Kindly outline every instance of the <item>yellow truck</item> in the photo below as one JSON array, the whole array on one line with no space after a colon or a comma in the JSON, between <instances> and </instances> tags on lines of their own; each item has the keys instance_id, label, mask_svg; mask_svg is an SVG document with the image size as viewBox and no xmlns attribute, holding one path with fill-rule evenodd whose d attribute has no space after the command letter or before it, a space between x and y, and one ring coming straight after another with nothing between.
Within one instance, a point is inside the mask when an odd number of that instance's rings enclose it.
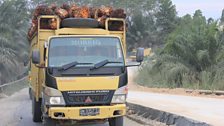
<instances>
[{"instance_id":1,"label":"yellow truck","mask_svg":"<svg viewBox=\"0 0 224 126\"><path fill-rule=\"evenodd\" d=\"M123 117L126 112L126 99L128 91L127 85L128 81L127 67L134 66L126 64L126 34L125 19L109 18L106 20L104 29L99 27L97 21L93 19L81 19L69 18L62 21L56 16L52 15L46 15L38 17L38 28L36 34L30 39L30 67L30 87L29 91L32 102L32 113L34 122L43 122L44 125L49 126L54 126L60 124L67 125L90 122L104 122L108 121L110 126L123 126ZM41 21L52 20L52 19L57 21L57 28L53 29L41 28ZM114 31L110 30L110 23L117 22L123 23L124 27L122 31ZM141 65L144 55L144 48L138 48L136 61Z\"/></svg>"}]
</instances>

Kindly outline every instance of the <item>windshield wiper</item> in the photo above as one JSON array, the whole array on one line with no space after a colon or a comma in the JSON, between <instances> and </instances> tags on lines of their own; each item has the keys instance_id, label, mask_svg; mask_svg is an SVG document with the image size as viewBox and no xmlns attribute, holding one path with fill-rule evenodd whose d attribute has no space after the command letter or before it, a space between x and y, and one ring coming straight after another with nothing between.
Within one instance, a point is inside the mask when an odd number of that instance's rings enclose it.
<instances>
[{"instance_id":1,"label":"windshield wiper","mask_svg":"<svg viewBox=\"0 0 224 126\"><path fill-rule=\"evenodd\" d=\"M64 71L76 66L77 65L85 65L94 64L92 63L80 63L76 61L69 63L64 65L59 68L59 71Z\"/></svg>"},{"instance_id":2,"label":"windshield wiper","mask_svg":"<svg viewBox=\"0 0 224 126\"><path fill-rule=\"evenodd\" d=\"M110 61L106 59L107 60L104 60L95 64L92 68L89 69L92 70L97 69L106 65L106 64L113 63L122 63L124 62L111 61Z\"/></svg>"}]
</instances>

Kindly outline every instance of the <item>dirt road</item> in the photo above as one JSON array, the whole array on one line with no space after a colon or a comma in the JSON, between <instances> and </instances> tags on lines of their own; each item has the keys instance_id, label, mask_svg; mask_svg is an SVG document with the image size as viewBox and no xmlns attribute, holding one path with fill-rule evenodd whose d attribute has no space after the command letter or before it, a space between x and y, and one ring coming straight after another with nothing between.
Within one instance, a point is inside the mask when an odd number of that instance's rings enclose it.
<instances>
[{"instance_id":1,"label":"dirt road","mask_svg":"<svg viewBox=\"0 0 224 126\"><path fill-rule=\"evenodd\" d=\"M129 88L130 88L127 101L131 103L137 104L151 108L157 109L163 111L169 112L175 114L183 116L199 121L205 122L209 124L211 124L215 126L224 126L224 98L219 96L213 97L200 95L192 96L186 96L186 94L180 93L175 91L170 94L170 92L165 92L161 93L161 92L156 93L152 90L156 90L154 89L147 88L145 87L141 87L135 84L133 80L134 77L137 72L137 68L130 68L129 71Z\"/></svg>"},{"instance_id":2,"label":"dirt road","mask_svg":"<svg viewBox=\"0 0 224 126\"><path fill-rule=\"evenodd\" d=\"M29 100L28 95L28 90L27 88L18 92L11 96L6 98L0 99L0 111L1 115L0 120L0 126L42 126L42 124L38 123L34 123L32 122L31 109L31 100ZM125 119L125 126L142 126L142 125L130 120L126 118ZM108 124L106 123L104 124L85 125L82 126L108 126Z\"/></svg>"},{"instance_id":3,"label":"dirt road","mask_svg":"<svg viewBox=\"0 0 224 126\"><path fill-rule=\"evenodd\" d=\"M131 91L130 90L128 97L128 102L133 103L160 110L180 115L196 120L204 122L211 124L215 126L224 126L224 99L206 98L201 97L183 96L178 95L162 94L145 92Z\"/></svg>"}]
</instances>

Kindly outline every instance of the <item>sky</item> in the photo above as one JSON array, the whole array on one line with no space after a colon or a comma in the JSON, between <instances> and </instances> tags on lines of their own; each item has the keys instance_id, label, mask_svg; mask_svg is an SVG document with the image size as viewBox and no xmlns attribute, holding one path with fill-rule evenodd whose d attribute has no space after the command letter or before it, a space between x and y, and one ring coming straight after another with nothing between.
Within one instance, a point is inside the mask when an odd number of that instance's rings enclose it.
<instances>
[{"instance_id":1,"label":"sky","mask_svg":"<svg viewBox=\"0 0 224 126\"><path fill-rule=\"evenodd\" d=\"M209 18L211 17L215 19L219 19L221 16L222 11L224 8L224 0L172 0L173 4L174 4L176 5L176 9L178 13L179 16L183 16L187 14L191 14L191 15L198 9L202 10L203 15L207 17L205 18Z\"/></svg>"}]
</instances>

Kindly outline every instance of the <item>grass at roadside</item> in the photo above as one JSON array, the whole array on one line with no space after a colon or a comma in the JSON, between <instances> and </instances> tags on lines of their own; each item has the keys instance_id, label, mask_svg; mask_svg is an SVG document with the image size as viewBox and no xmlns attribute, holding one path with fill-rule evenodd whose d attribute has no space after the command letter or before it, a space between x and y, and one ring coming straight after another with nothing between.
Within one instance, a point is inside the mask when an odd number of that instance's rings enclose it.
<instances>
[{"instance_id":1,"label":"grass at roadside","mask_svg":"<svg viewBox=\"0 0 224 126\"><path fill-rule=\"evenodd\" d=\"M169 81L170 78L167 77L170 75L165 75L162 71L155 74L150 70L152 70L152 66L150 64L146 64L139 69L135 78L135 82L140 85L143 86L153 88L180 88L193 89L212 90L224 90L224 80L221 78L216 78L215 81L211 81L212 79L211 80L212 73L210 72L204 71L199 74L200 80L201 81L197 81L195 78L191 78L189 75L185 75L181 77L181 84L173 83L173 81Z\"/></svg>"}]
</instances>

